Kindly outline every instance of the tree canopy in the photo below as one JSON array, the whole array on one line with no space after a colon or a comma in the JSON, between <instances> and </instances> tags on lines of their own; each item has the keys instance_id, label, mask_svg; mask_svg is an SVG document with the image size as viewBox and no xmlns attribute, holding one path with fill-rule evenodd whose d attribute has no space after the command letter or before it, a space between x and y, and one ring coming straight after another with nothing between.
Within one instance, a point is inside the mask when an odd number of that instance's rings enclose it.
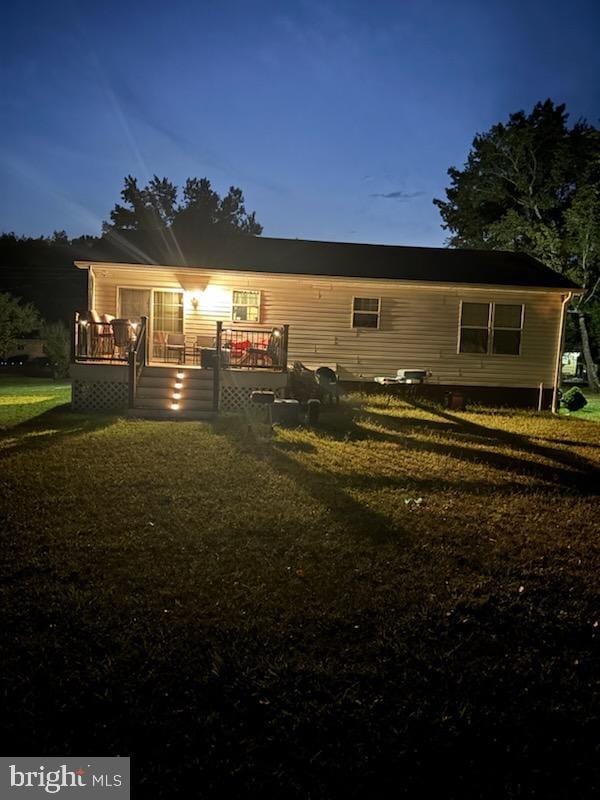
<instances>
[{"instance_id":1,"label":"tree canopy","mask_svg":"<svg viewBox=\"0 0 600 800\"><path fill-rule=\"evenodd\" d=\"M110 214L110 221L103 224L103 236L113 247L138 250L150 260L163 260L168 259L169 263L179 263L186 254L197 252L208 238L224 238L236 235L261 235L262 227L256 220L255 212L247 213L242 190L231 185L227 194L222 197L212 188L211 183L207 178L187 178L180 196L178 187L165 177L160 178L156 175L142 188L135 177L127 175L121 193L122 203L117 203Z\"/></svg>"},{"instance_id":2,"label":"tree canopy","mask_svg":"<svg viewBox=\"0 0 600 800\"><path fill-rule=\"evenodd\" d=\"M475 136L467 160L462 169L451 167L448 171L450 181L445 200L434 199L443 219L443 227L450 232L448 244L452 247L517 250L527 252L585 289L585 294L575 300L573 310L576 316L591 387L600 391L592 352L598 343L590 342L589 323L596 317L600 291L600 131L582 120L569 127L565 105L555 105L550 99L536 104L529 114L519 111L510 115L507 123L496 123L485 133Z\"/></svg>"},{"instance_id":3,"label":"tree canopy","mask_svg":"<svg viewBox=\"0 0 600 800\"><path fill-rule=\"evenodd\" d=\"M121 194L121 201L114 206L100 236L87 235L70 239L65 231L55 231L52 236L29 237L17 236L13 233L0 234L0 290L19 295L33 302L48 321L62 320L70 326L74 309L86 307L86 282L84 273L73 268L73 260L143 261L176 265L202 258L203 244L208 240L238 236L259 236L263 228L256 220L256 214L246 212L242 190L232 186L222 198L206 178L188 178L181 191L168 179L155 176L143 187L134 176L126 176Z\"/></svg>"},{"instance_id":4,"label":"tree canopy","mask_svg":"<svg viewBox=\"0 0 600 800\"><path fill-rule=\"evenodd\" d=\"M16 339L37 330L41 323L38 312L32 304L24 304L8 293L0 293L0 355L5 356L14 345Z\"/></svg>"}]
</instances>

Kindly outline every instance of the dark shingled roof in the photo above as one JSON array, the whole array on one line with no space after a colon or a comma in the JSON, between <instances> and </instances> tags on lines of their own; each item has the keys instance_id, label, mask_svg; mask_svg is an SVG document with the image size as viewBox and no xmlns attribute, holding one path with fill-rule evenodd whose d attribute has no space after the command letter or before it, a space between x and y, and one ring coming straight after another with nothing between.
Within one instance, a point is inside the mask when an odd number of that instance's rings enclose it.
<instances>
[{"instance_id":1,"label":"dark shingled roof","mask_svg":"<svg viewBox=\"0 0 600 800\"><path fill-rule=\"evenodd\" d=\"M576 289L576 285L530 256L516 252L361 244L261 237L239 237L227 240L207 242L184 261L189 266L326 276L394 279L420 282L486 284L492 285Z\"/></svg>"}]
</instances>

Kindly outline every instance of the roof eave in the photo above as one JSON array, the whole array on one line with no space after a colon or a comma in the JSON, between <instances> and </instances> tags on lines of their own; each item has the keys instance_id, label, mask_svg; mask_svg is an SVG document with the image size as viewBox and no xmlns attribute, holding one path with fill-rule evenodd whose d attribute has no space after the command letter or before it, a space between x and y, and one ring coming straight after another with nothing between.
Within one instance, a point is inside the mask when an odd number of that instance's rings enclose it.
<instances>
[{"instance_id":1,"label":"roof eave","mask_svg":"<svg viewBox=\"0 0 600 800\"><path fill-rule=\"evenodd\" d=\"M93 267L115 269L131 269L135 270L158 269L184 271L210 270L237 273L251 273L255 275L271 275L280 277L295 278L357 280L379 280L414 285L441 287L461 287L485 290L491 288L498 290L523 291L540 291L564 294L570 292L575 295L585 294L585 289L574 286L545 286L541 284L521 285L486 283L475 283L459 281L431 281L375 276L359 276L321 273L277 272L269 270L204 266L185 266L161 264L146 264L119 262L85 261L77 260L73 262L78 269L89 269Z\"/></svg>"}]
</instances>

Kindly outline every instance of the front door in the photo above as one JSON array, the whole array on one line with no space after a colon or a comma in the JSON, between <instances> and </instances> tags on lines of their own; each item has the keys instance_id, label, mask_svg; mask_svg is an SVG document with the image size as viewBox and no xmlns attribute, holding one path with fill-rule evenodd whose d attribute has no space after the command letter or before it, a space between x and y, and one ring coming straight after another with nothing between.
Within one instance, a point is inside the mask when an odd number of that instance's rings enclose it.
<instances>
[{"instance_id":1,"label":"front door","mask_svg":"<svg viewBox=\"0 0 600 800\"><path fill-rule=\"evenodd\" d=\"M151 338L152 344L152 358L158 360L165 360L167 353L166 347L169 334L183 334L184 311L183 290L158 290L154 289L152 294Z\"/></svg>"}]
</instances>

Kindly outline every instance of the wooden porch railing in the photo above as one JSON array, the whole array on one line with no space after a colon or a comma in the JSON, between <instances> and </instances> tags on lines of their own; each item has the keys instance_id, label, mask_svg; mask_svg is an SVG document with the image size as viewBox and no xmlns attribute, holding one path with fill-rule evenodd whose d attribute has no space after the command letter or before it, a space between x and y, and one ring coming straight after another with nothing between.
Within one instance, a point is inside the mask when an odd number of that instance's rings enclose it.
<instances>
[{"instance_id":1,"label":"wooden porch railing","mask_svg":"<svg viewBox=\"0 0 600 800\"><path fill-rule=\"evenodd\" d=\"M277 325L267 329L255 328L223 327L223 323L217 323L221 326L220 330L221 346L220 350L221 358L222 368L261 369L286 371L288 354L288 325Z\"/></svg>"},{"instance_id":2,"label":"wooden porch railing","mask_svg":"<svg viewBox=\"0 0 600 800\"><path fill-rule=\"evenodd\" d=\"M124 364L128 363L130 350L135 346L137 340L136 333L137 325L125 319L91 320L88 316L75 312L71 340L71 362L114 362Z\"/></svg>"},{"instance_id":3,"label":"wooden porch railing","mask_svg":"<svg viewBox=\"0 0 600 800\"><path fill-rule=\"evenodd\" d=\"M147 341L148 317L142 316L138 334L134 344L129 353L129 358L128 362L129 370L128 378L129 390L129 408L134 407L138 381L144 366L147 362L147 351L148 353Z\"/></svg>"},{"instance_id":4,"label":"wooden porch railing","mask_svg":"<svg viewBox=\"0 0 600 800\"><path fill-rule=\"evenodd\" d=\"M219 407L221 370L233 369L268 370L287 372L289 329L288 323L267 328L241 328L237 326L224 326L223 321L218 321L216 327L213 378L213 410L218 413Z\"/></svg>"}]
</instances>

